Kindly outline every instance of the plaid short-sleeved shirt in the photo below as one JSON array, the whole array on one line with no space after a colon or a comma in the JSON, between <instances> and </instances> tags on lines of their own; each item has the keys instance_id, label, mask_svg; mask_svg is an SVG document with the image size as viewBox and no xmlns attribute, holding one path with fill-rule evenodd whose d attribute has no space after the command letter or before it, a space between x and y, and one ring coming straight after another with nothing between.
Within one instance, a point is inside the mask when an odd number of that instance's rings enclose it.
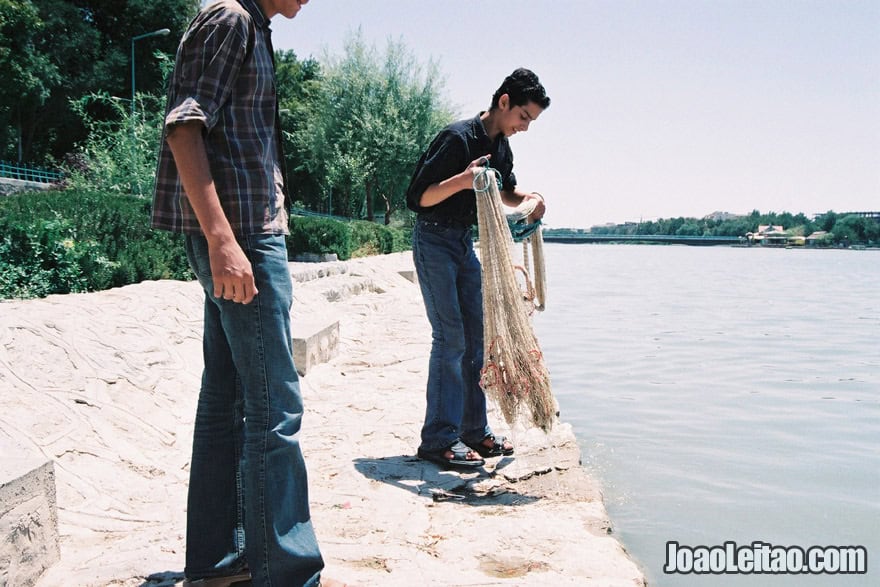
<instances>
[{"instance_id":1,"label":"plaid short-sleeved shirt","mask_svg":"<svg viewBox=\"0 0 880 587\"><path fill-rule=\"evenodd\" d=\"M203 9L190 25L179 45L170 84L153 201L152 227L191 234L200 234L201 228L181 184L173 157L164 137L170 128L181 123L196 121L202 124L210 169L223 209L236 235L273 233L284 234L288 232L276 123L276 91L269 22L255 0L221 0Z\"/></svg>"}]
</instances>

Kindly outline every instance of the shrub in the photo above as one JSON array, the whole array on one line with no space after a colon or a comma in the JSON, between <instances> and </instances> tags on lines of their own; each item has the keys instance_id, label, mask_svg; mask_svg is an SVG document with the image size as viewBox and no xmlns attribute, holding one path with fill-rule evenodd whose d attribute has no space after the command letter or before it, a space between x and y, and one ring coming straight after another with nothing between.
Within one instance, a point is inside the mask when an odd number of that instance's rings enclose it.
<instances>
[{"instance_id":1,"label":"shrub","mask_svg":"<svg viewBox=\"0 0 880 587\"><path fill-rule=\"evenodd\" d=\"M401 227L396 227L390 228L392 235L392 247L391 252L398 252L407 251L412 249L412 228L403 226Z\"/></svg>"},{"instance_id":2,"label":"shrub","mask_svg":"<svg viewBox=\"0 0 880 587\"><path fill-rule=\"evenodd\" d=\"M367 221L358 220L350 223L352 230L353 250L352 257L360 257L411 250L412 230L401 226L389 226Z\"/></svg>"},{"instance_id":3,"label":"shrub","mask_svg":"<svg viewBox=\"0 0 880 587\"><path fill-rule=\"evenodd\" d=\"M353 257L360 257L390 253L393 245L393 238L391 230L382 225L373 222L361 220L351 221Z\"/></svg>"},{"instance_id":4,"label":"shrub","mask_svg":"<svg viewBox=\"0 0 880 587\"><path fill-rule=\"evenodd\" d=\"M298 216L292 216L289 223L290 235L287 241L288 255L291 257L299 253L336 254L340 260L350 259L352 254L352 230L347 223L327 218Z\"/></svg>"},{"instance_id":5,"label":"shrub","mask_svg":"<svg viewBox=\"0 0 880 587\"><path fill-rule=\"evenodd\" d=\"M50 294L95 291L153 279L192 279L186 259L181 235L149 228L151 201L128 195L115 195L91 190L69 189L46 192L28 192L0 198L0 298L19 298L42 297ZM411 229L387 226L365 221L347 222L324 218L295 216L291 218L287 253L311 252L320 254L335 253L342 261L357 256L403 251L410 249Z\"/></svg>"},{"instance_id":6,"label":"shrub","mask_svg":"<svg viewBox=\"0 0 880 587\"><path fill-rule=\"evenodd\" d=\"M0 297L37 297L55 293L92 291L130 284L149 279L191 279L180 235L154 230L149 227L149 202L137 197L109 195L92 191L67 190L48 192L27 192L0 199L0 278Z\"/></svg>"},{"instance_id":7,"label":"shrub","mask_svg":"<svg viewBox=\"0 0 880 587\"><path fill-rule=\"evenodd\" d=\"M74 293L106 288L110 280L114 264L101 253L99 245L95 241L78 238L77 231L69 221L57 216L51 219L37 219L15 224L4 223L2 240L0 240L0 296L7 298L23 298L42 297L52 294Z\"/></svg>"}]
</instances>

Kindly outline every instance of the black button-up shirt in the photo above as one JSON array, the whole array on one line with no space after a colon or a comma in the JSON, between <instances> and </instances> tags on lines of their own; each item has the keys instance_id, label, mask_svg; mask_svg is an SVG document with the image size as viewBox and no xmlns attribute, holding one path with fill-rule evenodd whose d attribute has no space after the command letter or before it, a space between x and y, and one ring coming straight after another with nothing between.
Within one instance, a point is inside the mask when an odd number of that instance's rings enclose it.
<instances>
[{"instance_id":1,"label":"black button-up shirt","mask_svg":"<svg viewBox=\"0 0 880 587\"><path fill-rule=\"evenodd\" d=\"M478 114L475 118L458 121L448 126L437 135L429 147L419 160L407 191L407 206L421 216L473 225L477 222L475 193L473 189L462 190L434 206L426 207L419 206L419 200L429 186L447 179L463 171L472 161L487 154L491 155L489 165L498 172L504 190L513 190L516 185L516 179L513 173L513 155L507 138L502 135L493 141L488 135Z\"/></svg>"}]
</instances>

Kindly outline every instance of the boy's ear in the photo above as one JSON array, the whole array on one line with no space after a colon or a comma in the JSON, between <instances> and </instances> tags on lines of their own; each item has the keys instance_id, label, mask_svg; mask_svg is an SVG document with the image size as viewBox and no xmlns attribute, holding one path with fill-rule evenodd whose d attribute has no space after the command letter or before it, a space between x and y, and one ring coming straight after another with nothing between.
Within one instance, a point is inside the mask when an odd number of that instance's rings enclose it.
<instances>
[{"instance_id":1,"label":"boy's ear","mask_svg":"<svg viewBox=\"0 0 880 587\"><path fill-rule=\"evenodd\" d=\"M498 100L498 105L499 109L504 110L508 110L510 102L509 94L505 93L500 96Z\"/></svg>"}]
</instances>

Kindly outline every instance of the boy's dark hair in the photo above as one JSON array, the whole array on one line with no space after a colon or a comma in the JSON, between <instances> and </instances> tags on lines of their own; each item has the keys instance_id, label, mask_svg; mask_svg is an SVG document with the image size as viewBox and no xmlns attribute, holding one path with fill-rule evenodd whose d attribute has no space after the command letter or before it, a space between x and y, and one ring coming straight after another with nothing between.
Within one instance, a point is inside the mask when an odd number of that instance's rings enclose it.
<instances>
[{"instance_id":1,"label":"boy's dark hair","mask_svg":"<svg viewBox=\"0 0 880 587\"><path fill-rule=\"evenodd\" d=\"M518 68L505 79L493 96L490 109L497 109L500 97L504 94L508 94L511 106L522 106L531 101L545 110L550 104L550 99L546 94L545 89L534 72L525 68Z\"/></svg>"}]
</instances>

